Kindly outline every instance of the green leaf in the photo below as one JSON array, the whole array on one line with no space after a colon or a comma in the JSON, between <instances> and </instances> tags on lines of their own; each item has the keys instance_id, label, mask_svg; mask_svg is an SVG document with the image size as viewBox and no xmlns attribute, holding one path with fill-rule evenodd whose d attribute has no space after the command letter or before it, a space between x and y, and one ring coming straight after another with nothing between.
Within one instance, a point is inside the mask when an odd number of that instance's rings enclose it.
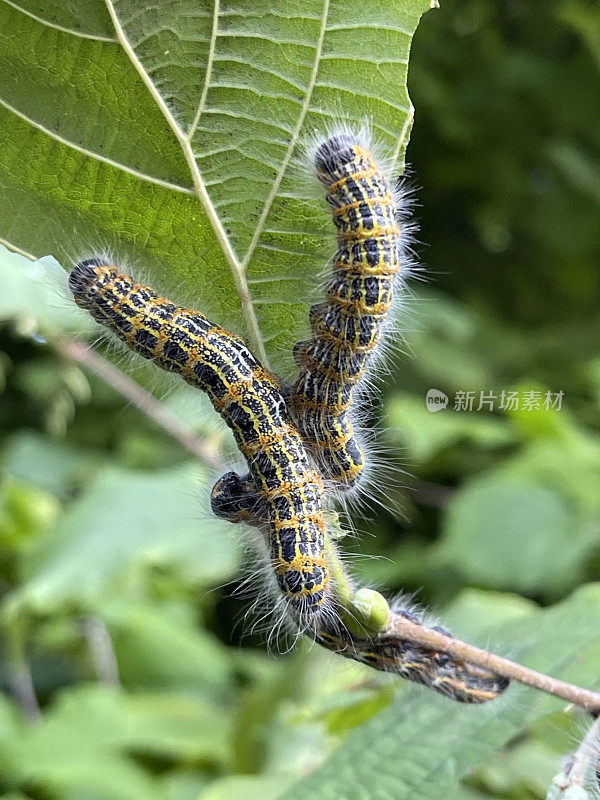
<instances>
[{"instance_id":1,"label":"green leaf","mask_svg":"<svg viewBox=\"0 0 600 800\"><path fill-rule=\"evenodd\" d=\"M197 800L208 781L206 776L199 772L173 771L166 774L161 781L162 796L163 800Z\"/></svg>"},{"instance_id":2,"label":"green leaf","mask_svg":"<svg viewBox=\"0 0 600 800\"><path fill-rule=\"evenodd\" d=\"M23 788L41 787L52 796L69 796L69 792L87 792L96 800L133 800L140 797L159 800L149 775L117 746L122 728L127 722L127 711L124 700L117 692L99 687L85 687L65 692L46 713L41 723L36 726L27 726L17 730L2 750L0 765L4 777Z\"/></svg>"},{"instance_id":3,"label":"green leaf","mask_svg":"<svg viewBox=\"0 0 600 800\"><path fill-rule=\"evenodd\" d=\"M415 356L414 365L409 365L428 380L428 388L437 388L447 393L451 390L467 390L478 389L492 385L490 362L483 354L481 345L482 321L469 309L457 301L431 291L420 291L415 307L418 317L417 330L411 330L407 324L409 332L406 336L410 352Z\"/></svg>"},{"instance_id":4,"label":"green leaf","mask_svg":"<svg viewBox=\"0 0 600 800\"><path fill-rule=\"evenodd\" d=\"M65 333L91 334L98 329L89 317L72 302L64 270L54 258L49 256L33 262L21 255L11 252L0 242L0 320L12 320L17 322L20 331L24 333L36 332L42 335Z\"/></svg>"},{"instance_id":5,"label":"green leaf","mask_svg":"<svg viewBox=\"0 0 600 800\"><path fill-rule=\"evenodd\" d=\"M24 722L21 714L17 708L8 698L4 693L0 693L0 741L3 747L5 742L13 737L20 732L24 726Z\"/></svg>"},{"instance_id":6,"label":"green leaf","mask_svg":"<svg viewBox=\"0 0 600 800\"><path fill-rule=\"evenodd\" d=\"M498 626L502 623L518 619L533 613L537 608L536 604L518 595L473 589L464 589L450 605L445 607L443 614L444 623L457 638L469 637L478 634L488 628Z\"/></svg>"},{"instance_id":7,"label":"green leaf","mask_svg":"<svg viewBox=\"0 0 600 800\"><path fill-rule=\"evenodd\" d=\"M183 762L204 762L224 764L230 756L231 719L222 703L218 705L197 697L169 694L148 694L129 695L126 704L126 724L113 738L126 750L136 753L144 753Z\"/></svg>"},{"instance_id":8,"label":"green leaf","mask_svg":"<svg viewBox=\"0 0 600 800\"><path fill-rule=\"evenodd\" d=\"M80 796L117 800L131 800L142 797L158 800L160 796L150 775L133 756L144 755L179 761L197 762L214 766L223 764L229 756L230 719L223 708L192 696L153 694L128 695L120 691L98 686L84 686L64 691L46 712L40 724L16 729L0 756L2 774L21 787L44 787L44 792L59 797L78 792Z\"/></svg>"},{"instance_id":9,"label":"green leaf","mask_svg":"<svg viewBox=\"0 0 600 800\"><path fill-rule=\"evenodd\" d=\"M244 0L223 6L208 0L149 5L139 0L107 0L105 8L92 2L30 0L23 9L7 3L0 4L0 125L4 134L0 174L0 238L34 257L50 252L65 262L108 244L118 261L134 264L164 291L175 292L180 301L198 306L221 323L246 334L260 357L265 349L289 366L290 347L306 326L306 306L319 271L333 247L332 223L315 198L301 166L303 145L314 133L325 135L335 119L370 120L377 139L400 170L410 122L406 77L411 37L430 0L388 0L356 5L322 0Z\"/></svg>"},{"instance_id":10,"label":"green leaf","mask_svg":"<svg viewBox=\"0 0 600 800\"><path fill-rule=\"evenodd\" d=\"M478 777L494 795L509 796L511 792L526 797L530 791L534 796L543 797L557 769L558 760L561 755L543 743L533 741L527 741L519 746L498 754L492 763L486 765L479 773Z\"/></svg>"},{"instance_id":11,"label":"green leaf","mask_svg":"<svg viewBox=\"0 0 600 800\"><path fill-rule=\"evenodd\" d=\"M515 684L509 688L505 699L494 701L495 706L474 707L460 706L417 687L401 693L389 707L351 734L329 758L309 777L296 783L280 795L280 800L316 795L323 800L395 800L409 797L413 800L429 800L436 798L465 799L465 790L458 782L474 768L530 724L560 707L559 700ZM590 686L597 684L597 665L600 652L600 583L578 590L569 600L550 609L519 617L486 633L496 651L505 652L520 663L579 685Z\"/></svg>"},{"instance_id":12,"label":"green leaf","mask_svg":"<svg viewBox=\"0 0 600 800\"><path fill-rule=\"evenodd\" d=\"M227 649L191 620L174 619L169 615L150 606L142 606L118 599L101 609L98 614L106 623L111 634L121 681L126 687L134 689L162 689L166 688L193 689L213 698L217 692L223 694L228 687L232 666Z\"/></svg>"},{"instance_id":13,"label":"green leaf","mask_svg":"<svg viewBox=\"0 0 600 800\"><path fill-rule=\"evenodd\" d=\"M433 413L427 410L425 395L421 398L399 392L393 398L386 412L387 422L389 426L388 434L395 444L408 445L412 457L419 462L426 462L442 450L460 441L466 441L484 448L497 448L510 443L515 436L506 424L496 419L479 418L463 412L455 412L447 408Z\"/></svg>"},{"instance_id":14,"label":"green leaf","mask_svg":"<svg viewBox=\"0 0 600 800\"><path fill-rule=\"evenodd\" d=\"M278 776L237 775L218 780L211 783L210 787L200 794L198 800L277 800L286 784L285 780Z\"/></svg>"},{"instance_id":15,"label":"green leaf","mask_svg":"<svg viewBox=\"0 0 600 800\"><path fill-rule=\"evenodd\" d=\"M2 800L29 800L25 795L17 792L9 792L1 796Z\"/></svg>"},{"instance_id":16,"label":"green leaf","mask_svg":"<svg viewBox=\"0 0 600 800\"><path fill-rule=\"evenodd\" d=\"M321 706L309 718L326 722L328 731L335 734L343 734L352 729L359 726L372 717L378 712L388 706L393 696L393 689L389 686L372 689L355 689L349 693L346 686L343 693L334 694L324 698L318 698Z\"/></svg>"},{"instance_id":17,"label":"green leaf","mask_svg":"<svg viewBox=\"0 0 600 800\"><path fill-rule=\"evenodd\" d=\"M500 476L524 483L534 482L543 485L560 495L565 501L578 509L582 518L597 520L600 509L600 448L594 436L589 434L585 437L578 431L565 439L554 440L542 438L531 443L520 453L518 458L509 460L500 466L495 472Z\"/></svg>"},{"instance_id":18,"label":"green leaf","mask_svg":"<svg viewBox=\"0 0 600 800\"><path fill-rule=\"evenodd\" d=\"M84 495L74 503L59 524L47 547L37 553L30 563L28 581L4 602L12 609L31 606L39 611L48 610L70 599L83 604L95 603L111 581L142 560L161 563L175 560L195 579L207 584L229 577L235 569L237 549L234 539L222 522L208 516L200 521L201 499L208 490L198 469L184 467L156 473L138 473L115 469L103 471Z\"/></svg>"},{"instance_id":19,"label":"green leaf","mask_svg":"<svg viewBox=\"0 0 600 800\"><path fill-rule=\"evenodd\" d=\"M594 529L582 529L575 511L556 493L542 486L519 482L493 474L472 482L453 498L448 508L444 535L435 553L437 563L452 566L472 581L497 588L519 589L530 593L551 587L557 593L572 585L584 554L598 538Z\"/></svg>"},{"instance_id":20,"label":"green leaf","mask_svg":"<svg viewBox=\"0 0 600 800\"><path fill-rule=\"evenodd\" d=\"M66 28L74 33L86 37L113 40L114 34L108 13L104 5L91 0L72 0L51 5L45 0L21 0L18 5L23 12L35 18L37 16L40 22L52 27L61 28Z\"/></svg>"},{"instance_id":21,"label":"green leaf","mask_svg":"<svg viewBox=\"0 0 600 800\"><path fill-rule=\"evenodd\" d=\"M77 479L92 468L92 458L78 451L73 445L68 446L45 437L30 429L23 429L12 435L8 440L3 452L2 465L6 472L15 478L37 486L57 496L62 496L77 483Z\"/></svg>"},{"instance_id":22,"label":"green leaf","mask_svg":"<svg viewBox=\"0 0 600 800\"><path fill-rule=\"evenodd\" d=\"M59 505L55 498L39 489L13 479L3 481L0 485L0 550L5 558L10 551L25 552L33 547L37 541L41 539L59 515L60 511Z\"/></svg>"},{"instance_id":23,"label":"green leaf","mask_svg":"<svg viewBox=\"0 0 600 800\"><path fill-rule=\"evenodd\" d=\"M432 562L444 567L450 565L469 581L498 588L516 589L555 598L576 583L581 569L592 557L597 547L600 512L600 450L594 436L574 424L567 411L518 411L510 415L526 437L525 444L516 457L508 458L493 469L465 484L450 501L445 519L443 537L430 554Z\"/></svg>"}]
</instances>

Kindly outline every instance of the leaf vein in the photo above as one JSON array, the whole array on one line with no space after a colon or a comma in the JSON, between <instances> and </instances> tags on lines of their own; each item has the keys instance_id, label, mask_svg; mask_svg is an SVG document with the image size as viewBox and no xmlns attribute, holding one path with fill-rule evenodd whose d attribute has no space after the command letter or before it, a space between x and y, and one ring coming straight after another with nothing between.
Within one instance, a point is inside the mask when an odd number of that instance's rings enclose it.
<instances>
[{"instance_id":1,"label":"leaf vein","mask_svg":"<svg viewBox=\"0 0 600 800\"><path fill-rule=\"evenodd\" d=\"M220 0L214 0L213 11L211 36L205 74L204 82L198 108L188 134L188 140L191 140L198 126L199 121L204 109L210 85L212 71L212 67L216 48L216 42L218 35L218 20L219 16Z\"/></svg>"},{"instance_id":2,"label":"leaf vein","mask_svg":"<svg viewBox=\"0 0 600 800\"><path fill-rule=\"evenodd\" d=\"M13 244L10 241L0 237L0 244L4 245L8 249L31 260L36 260L37 257Z\"/></svg>"},{"instance_id":3,"label":"leaf vein","mask_svg":"<svg viewBox=\"0 0 600 800\"><path fill-rule=\"evenodd\" d=\"M115 37L109 37L98 34L90 34L63 26L52 22L32 13L28 10L9 0L2 0L5 4L36 21L46 27L81 38L91 40L103 42L109 42L116 43Z\"/></svg>"},{"instance_id":4,"label":"leaf vein","mask_svg":"<svg viewBox=\"0 0 600 800\"><path fill-rule=\"evenodd\" d=\"M275 179L262 211L255 231L245 256L242 262L242 268L246 270L261 236L266 221L290 161L298 140L302 126L310 105L314 89L317 84L317 76L321 60L323 45L326 33L329 9L329 0L324 0L323 5L320 30L315 50L315 55L313 67L298 121L293 131L291 140L278 173Z\"/></svg>"},{"instance_id":5,"label":"leaf vein","mask_svg":"<svg viewBox=\"0 0 600 800\"><path fill-rule=\"evenodd\" d=\"M255 351L256 356L268 367L268 361L262 337L245 274L207 191L188 136L176 120L167 104L154 84L131 44L119 19L113 0L104 0L114 27L118 40L158 107L170 126L183 152L189 167L196 194L211 225L230 268L239 297L242 310L248 331L249 340Z\"/></svg>"},{"instance_id":6,"label":"leaf vein","mask_svg":"<svg viewBox=\"0 0 600 800\"><path fill-rule=\"evenodd\" d=\"M402 147L407 144L414 118L414 107L410 101L408 112L398 139L398 141L392 157L392 164L393 168L396 168Z\"/></svg>"},{"instance_id":7,"label":"leaf vein","mask_svg":"<svg viewBox=\"0 0 600 800\"><path fill-rule=\"evenodd\" d=\"M134 169L120 162L94 152L75 143L61 136L23 113L2 99L0 97L0 105L13 114L26 122L33 127L62 144L86 156L115 168L147 182L169 189L183 193L193 195L194 191L191 187L187 187L169 182Z\"/></svg>"}]
</instances>

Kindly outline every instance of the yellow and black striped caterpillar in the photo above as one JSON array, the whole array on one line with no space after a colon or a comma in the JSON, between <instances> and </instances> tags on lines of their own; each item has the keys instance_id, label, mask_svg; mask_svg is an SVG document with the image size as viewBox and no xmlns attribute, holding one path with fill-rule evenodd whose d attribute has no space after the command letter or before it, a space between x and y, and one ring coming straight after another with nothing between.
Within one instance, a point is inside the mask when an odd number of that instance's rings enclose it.
<instances>
[{"instance_id":1,"label":"yellow and black striped caterpillar","mask_svg":"<svg viewBox=\"0 0 600 800\"><path fill-rule=\"evenodd\" d=\"M348 487L359 478L365 460L355 441L348 415L353 389L364 372L366 359L381 337L383 321L392 300L394 274L399 267L397 224L387 189L370 156L352 137L337 137L320 148L323 174L332 177L335 163L354 172L339 180L344 189L329 192L333 198L362 185L356 159L364 159L366 183L382 202L355 206L345 201L340 206L340 244L334 277L328 286L328 300L310 310L314 338L297 346L295 355L303 370L291 398L302 427L302 435L293 424L278 378L263 368L239 337L208 321L201 313L177 306L98 257L78 263L68 281L76 302L136 352L206 392L232 432L249 468L245 476L230 472L218 479L211 493L213 513L234 523L244 520L266 532L270 563L293 624L321 645L344 656L425 685L459 702L481 703L500 695L509 683L497 675L411 641L387 634L385 629L372 637L353 634L344 622L331 579L336 553L325 549L324 486L322 475ZM305 447L307 440L314 449L320 469L312 468ZM342 241L341 232L346 224L354 232ZM339 153L350 150L355 166L349 167L350 157Z\"/></svg>"},{"instance_id":2,"label":"yellow and black striped caterpillar","mask_svg":"<svg viewBox=\"0 0 600 800\"><path fill-rule=\"evenodd\" d=\"M271 561L280 591L288 603L298 624L308 624L328 600L330 575L323 550L324 526L322 507L323 482L309 462L300 435L289 417L278 379L260 365L240 338L211 323L201 313L180 307L159 295L150 287L141 285L100 259L89 259L76 265L68 280L77 305L88 310L92 317L116 334L129 348L167 371L179 374L185 381L207 393L213 405L233 432L236 442L248 465L252 502L249 512L266 525ZM213 492L213 509L221 516L232 519L235 515L227 502L218 502L226 486L229 500L236 480L242 481L233 472L219 480Z\"/></svg>"},{"instance_id":3,"label":"yellow and black striped caterpillar","mask_svg":"<svg viewBox=\"0 0 600 800\"><path fill-rule=\"evenodd\" d=\"M326 285L326 299L310 309L311 339L295 344L294 357L300 371L292 392L292 403L303 438L314 456L323 478L331 480L338 488L349 489L357 483L365 467L365 456L357 440L350 416L354 390L364 375L368 360L381 340L387 315L392 305L395 278L400 269L403 249L396 197L370 151L355 134L343 133L329 139L316 150L315 163L318 177L326 189L328 203L333 207L333 219L338 232L338 249L333 260L333 275Z\"/></svg>"}]
</instances>

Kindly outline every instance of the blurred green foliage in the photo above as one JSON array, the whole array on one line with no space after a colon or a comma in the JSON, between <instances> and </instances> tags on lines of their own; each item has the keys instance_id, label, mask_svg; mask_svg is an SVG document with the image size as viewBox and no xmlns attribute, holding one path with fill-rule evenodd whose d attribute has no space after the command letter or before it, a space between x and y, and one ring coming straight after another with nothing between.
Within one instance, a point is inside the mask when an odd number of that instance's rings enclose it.
<instances>
[{"instance_id":1,"label":"blurred green foliage","mask_svg":"<svg viewBox=\"0 0 600 800\"><path fill-rule=\"evenodd\" d=\"M9 800L138 800L267 800L310 791L322 798L393 798L421 796L526 800L543 797L563 755L581 734L583 719L550 701L514 687L493 713L465 711L312 648L273 656L239 618L249 603L235 594L242 581L237 533L211 519L206 500L210 480L187 453L101 381L62 358L30 331L52 334L48 300L3 269L0 299L0 378L5 388L0 398L0 572L2 647L0 662L0 796ZM387 493L401 511L371 509L356 525L373 533L350 547L378 558L353 560L355 572L389 592L414 591L457 633L574 681L599 686L598 589L578 587L600 578L600 238L597 231L600 190L600 9L588 0L444 0L440 10L426 14L414 39L409 86L417 114L408 156L415 175L428 284L417 287L402 322L408 355L394 356L373 421L385 427L390 467L408 470ZM453 397L457 392L564 391L561 411L426 411L425 394L433 387ZM175 385L164 402L198 431L221 441L224 433L191 391ZM31 705L24 663L29 666L43 721L32 727L24 717ZM46 283L61 282L57 266L36 263ZM351 773L368 750L371 773ZM69 331L84 333L82 317L73 312ZM152 371L144 368L135 377L152 389ZM405 782L385 781L389 763ZM38 324L19 315L26 302ZM414 766L403 773L401 754Z\"/></svg>"}]
</instances>

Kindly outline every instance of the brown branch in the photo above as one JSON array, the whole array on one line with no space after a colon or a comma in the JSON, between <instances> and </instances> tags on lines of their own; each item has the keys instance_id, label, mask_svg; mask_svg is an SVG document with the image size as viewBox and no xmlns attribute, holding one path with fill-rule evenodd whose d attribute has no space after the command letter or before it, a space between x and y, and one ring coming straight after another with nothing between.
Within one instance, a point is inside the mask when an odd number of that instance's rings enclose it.
<instances>
[{"instance_id":1,"label":"brown branch","mask_svg":"<svg viewBox=\"0 0 600 800\"><path fill-rule=\"evenodd\" d=\"M222 470L222 463L215 448L183 424L161 403L135 381L125 374L97 352L84 343L68 339L61 339L53 344L58 352L88 369L103 380L153 421L157 426L161 428L207 466L217 471Z\"/></svg>"},{"instance_id":2,"label":"brown branch","mask_svg":"<svg viewBox=\"0 0 600 800\"><path fill-rule=\"evenodd\" d=\"M420 625L400 615L393 614L386 635L395 635L399 638L412 640L432 649L441 651L475 666L490 670L497 674L565 700L591 713L600 713L600 694L562 681L518 664L495 654L453 638L435 630Z\"/></svg>"}]
</instances>

